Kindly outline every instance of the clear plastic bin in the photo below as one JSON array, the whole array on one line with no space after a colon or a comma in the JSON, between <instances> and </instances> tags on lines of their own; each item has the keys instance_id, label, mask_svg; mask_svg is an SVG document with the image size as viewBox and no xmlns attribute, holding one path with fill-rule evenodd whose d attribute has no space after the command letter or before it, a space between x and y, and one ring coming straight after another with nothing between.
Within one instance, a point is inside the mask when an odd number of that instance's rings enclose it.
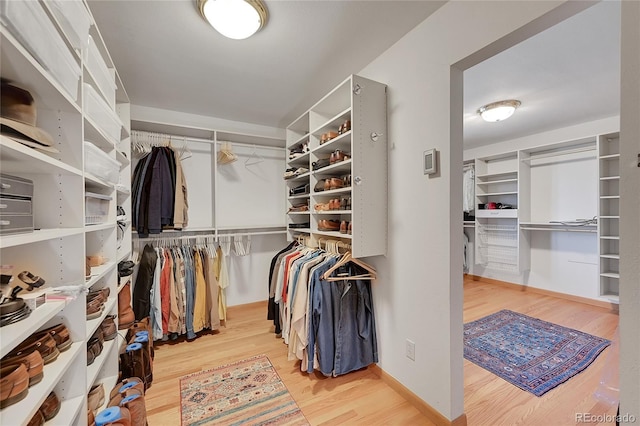
<instances>
[{"instance_id":1,"label":"clear plastic bin","mask_svg":"<svg viewBox=\"0 0 640 426\"><path fill-rule=\"evenodd\" d=\"M120 163L96 146L90 142L84 141L84 151L85 171L99 178L111 183L116 184L118 183L119 177Z\"/></svg>"},{"instance_id":2,"label":"clear plastic bin","mask_svg":"<svg viewBox=\"0 0 640 426\"><path fill-rule=\"evenodd\" d=\"M56 19L66 36L72 46L77 49L86 49L88 44L89 31L91 24L91 18L87 9L82 0L45 0L45 2Z\"/></svg>"},{"instance_id":3,"label":"clear plastic bin","mask_svg":"<svg viewBox=\"0 0 640 426\"><path fill-rule=\"evenodd\" d=\"M117 144L120 140L122 124L118 116L107 104L91 85L83 83L83 105L88 117L94 121L96 125L100 128L107 137L111 139L114 144Z\"/></svg>"},{"instance_id":4,"label":"clear plastic bin","mask_svg":"<svg viewBox=\"0 0 640 426\"><path fill-rule=\"evenodd\" d=\"M78 83L81 73L80 66L66 45L61 36L40 3L36 1L2 1L0 5L0 18L2 22L18 40L33 56L61 85L75 102L78 98Z\"/></svg>"},{"instance_id":5,"label":"clear plastic bin","mask_svg":"<svg viewBox=\"0 0 640 426\"><path fill-rule=\"evenodd\" d=\"M116 87L115 78L115 72L109 68L100 53L99 49L91 36L89 36L88 43L88 47L85 51L85 63L96 84L97 88L111 109L115 110Z\"/></svg>"},{"instance_id":6,"label":"clear plastic bin","mask_svg":"<svg viewBox=\"0 0 640 426\"><path fill-rule=\"evenodd\" d=\"M108 221L109 213L109 207L112 197L96 193L86 192L85 195L85 224L88 225L100 224Z\"/></svg>"}]
</instances>

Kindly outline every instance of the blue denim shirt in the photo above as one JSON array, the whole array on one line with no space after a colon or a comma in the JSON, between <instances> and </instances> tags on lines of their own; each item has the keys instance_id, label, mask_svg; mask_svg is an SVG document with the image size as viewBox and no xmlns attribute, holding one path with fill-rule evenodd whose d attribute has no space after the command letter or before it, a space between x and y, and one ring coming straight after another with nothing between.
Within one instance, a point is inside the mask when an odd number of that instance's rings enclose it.
<instances>
[{"instance_id":1,"label":"blue denim shirt","mask_svg":"<svg viewBox=\"0 0 640 426\"><path fill-rule=\"evenodd\" d=\"M313 349L315 345L320 371L326 376L336 376L360 369L378 361L377 338L370 286L370 280L360 280L324 281L320 279L323 273L336 263L337 259L332 258L314 271L311 280L312 287L310 305L311 324L309 336L309 362L307 372L313 372ZM360 268L348 263L349 275L364 273Z\"/></svg>"}]
</instances>

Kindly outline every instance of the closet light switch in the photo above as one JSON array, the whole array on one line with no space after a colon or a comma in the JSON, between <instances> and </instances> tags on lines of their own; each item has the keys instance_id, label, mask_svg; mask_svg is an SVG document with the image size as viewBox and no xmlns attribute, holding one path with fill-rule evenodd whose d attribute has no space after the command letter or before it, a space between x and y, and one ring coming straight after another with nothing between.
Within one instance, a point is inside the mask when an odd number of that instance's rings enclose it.
<instances>
[{"instance_id":1,"label":"closet light switch","mask_svg":"<svg viewBox=\"0 0 640 426\"><path fill-rule=\"evenodd\" d=\"M423 152L424 159L424 164L423 162L424 170L424 174L429 175L437 173L437 153L436 149L430 149Z\"/></svg>"}]
</instances>

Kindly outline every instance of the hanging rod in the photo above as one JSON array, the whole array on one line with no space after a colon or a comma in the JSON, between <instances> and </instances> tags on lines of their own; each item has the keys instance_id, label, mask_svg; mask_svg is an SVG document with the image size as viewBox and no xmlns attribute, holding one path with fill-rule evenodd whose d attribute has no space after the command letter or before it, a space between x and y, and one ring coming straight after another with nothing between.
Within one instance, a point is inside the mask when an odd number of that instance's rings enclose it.
<instances>
[{"instance_id":1,"label":"hanging rod","mask_svg":"<svg viewBox=\"0 0 640 426\"><path fill-rule=\"evenodd\" d=\"M137 137L138 133L141 137L144 134L167 138L168 139L175 139L179 141L190 141L194 142L214 144L222 142L227 142L236 145L264 149L276 150L280 151L284 151L286 149L283 147L275 147L253 143L249 143L229 141L224 140L210 139L200 138L188 136L184 136L168 134L164 133L152 132L141 130L132 130L132 140L135 144L134 136Z\"/></svg>"},{"instance_id":2,"label":"hanging rod","mask_svg":"<svg viewBox=\"0 0 640 426\"><path fill-rule=\"evenodd\" d=\"M583 147L560 151L562 152L551 152L544 154L535 155L530 157L521 159L524 163L526 161L530 161L544 158L553 157L571 154L583 152L593 151L597 150L595 146L589 146Z\"/></svg>"}]
</instances>

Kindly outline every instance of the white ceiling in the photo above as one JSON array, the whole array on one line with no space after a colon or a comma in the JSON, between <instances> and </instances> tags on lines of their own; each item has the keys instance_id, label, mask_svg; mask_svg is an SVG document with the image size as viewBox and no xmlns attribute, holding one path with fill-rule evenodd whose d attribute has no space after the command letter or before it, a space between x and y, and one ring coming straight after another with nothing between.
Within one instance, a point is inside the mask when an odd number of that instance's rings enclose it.
<instances>
[{"instance_id":1,"label":"white ceiling","mask_svg":"<svg viewBox=\"0 0 640 426\"><path fill-rule=\"evenodd\" d=\"M223 38L199 16L195 0L136 1L132 0L87 0L133 104L277 127L285 127L351 73L356 73L441 6L443 1L369 1L265 0L270 15L267 25L251 39L237 41ZM618 2L609 1L598 4L575 16L466 71L465 76L465 145L469 147L495 142L619 114L619 32L620 8ZM484 123L476 113L477 108L486 103L509 98L521 99L523 105L510 120L497 123Z\"/></svg>"}]
</instances>

